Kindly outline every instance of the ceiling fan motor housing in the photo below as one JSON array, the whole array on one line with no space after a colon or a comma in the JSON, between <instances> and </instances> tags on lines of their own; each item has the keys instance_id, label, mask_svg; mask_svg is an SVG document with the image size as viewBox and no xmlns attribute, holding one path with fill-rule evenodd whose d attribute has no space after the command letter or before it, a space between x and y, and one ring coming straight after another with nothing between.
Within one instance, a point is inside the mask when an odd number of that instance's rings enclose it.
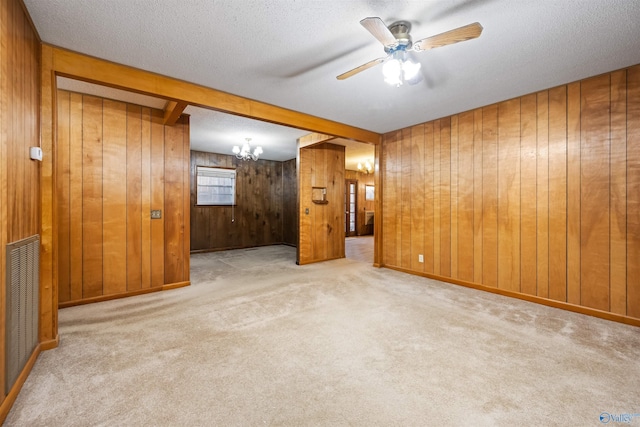
<instances>
[{"instance_id":1,"label":"ceiling fan motor housing","mask_svg":"<svg viewBox=\"0 0 640 427\"><path fill-rule=\"evenodd\" d=\"M410 34L411 27L411 23L407 21L397 21L392 24L388 27L393 36L395 37L398 42L397 46L385 46L385 52L389 53L393 52L397 50L407 50L411 48L412 44L412 39Z\"/></svg>"}]
</instances>

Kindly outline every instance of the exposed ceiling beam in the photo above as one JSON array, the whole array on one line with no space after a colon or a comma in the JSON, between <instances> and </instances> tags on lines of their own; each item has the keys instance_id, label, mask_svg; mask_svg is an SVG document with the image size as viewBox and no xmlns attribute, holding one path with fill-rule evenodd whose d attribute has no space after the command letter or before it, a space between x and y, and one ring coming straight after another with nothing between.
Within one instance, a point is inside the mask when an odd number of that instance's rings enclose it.
<instances>
[{"instance_id":1,"label":"exposed ceiling beam","mask_svg":"<svg viewBox=\"0 0 640 427\"><path fill-rule=\"evenodd\" d=\"M164 125L173 126L177 121L184 110L188 105L188 103L181 101L168 101L164 109L164 118L163 123Z\"/></svg>"},{"instance_id":2,"label":"exposed ceiling beam","mask_svg":"<svg viewBox=\"0 0 640 427\"><path fill-rule=\"evenodd\" d=\"M184 81L100 59L64 49L44 44L49 49L52 56L52 71L58 75L167 99L180 100L192 105L264 121L363 142L379 144L381 136L377 133L303 113L275 106Z\"/></svg>"},{"instance_id":3,"label":"exposed ceiling beam","mask_svg":"<svg viewBox=\"0 0 640 427\"><path fill-rule=\"evenodd\" d=\"M336 139L336 137L332 135L327 135L315 132L298 138L299 148L302 148L321 143L330 141Z\"/></svg>"}]
</instances>

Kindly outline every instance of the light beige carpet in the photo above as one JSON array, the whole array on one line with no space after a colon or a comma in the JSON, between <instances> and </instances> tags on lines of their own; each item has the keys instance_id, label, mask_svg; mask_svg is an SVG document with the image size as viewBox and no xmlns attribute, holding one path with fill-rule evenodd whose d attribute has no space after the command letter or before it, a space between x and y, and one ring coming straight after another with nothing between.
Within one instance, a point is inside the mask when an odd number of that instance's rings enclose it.
<instances>
[{"instance_id":1,"label":"light beige carpet","mask_svg":"<svg viewBox=\"0 0 640 427\"><path fill-rule=\"evenodd\" d=\"M372 266L374 259L374 239L373 235L365 236L351 237L345 238L345 257L351 260L365 262Z\"/></svg>"},{"instance_id":2,"label":"light beige carpet","mask_svg":"<svg viewBox=\"0 0 640 427\"><path fill-rule=\"evenodd\" d=\"M345 259L305 266L295 266L295 248L276 246L192 256L192 287L60 310L60 347L41 355L5 423L12 426L217 426L300 425L577 426L600 425L599 414L640 413L640 329L383 269ZM639 416L630 425L640 425Z\"/></svg>"}]
</instances>

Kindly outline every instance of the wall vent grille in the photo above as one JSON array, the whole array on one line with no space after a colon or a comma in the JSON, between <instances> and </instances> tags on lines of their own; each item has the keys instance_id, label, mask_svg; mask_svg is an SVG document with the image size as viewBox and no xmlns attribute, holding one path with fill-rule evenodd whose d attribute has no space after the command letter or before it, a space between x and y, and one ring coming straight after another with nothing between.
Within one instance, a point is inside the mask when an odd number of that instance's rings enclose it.
<instances>
[{"instance_id":1,"label":"wall vent grille","mask_svg":"<svg viewBox=\"0 0 640 427\"><path fill-rule=\"evenodd\" d=\"M39 234L7 245L7 263L6 328L6 371L5 396L9 391L20 374L38 343L39 291L39 263L40 243Z\"/></svg>"}]
</instances>

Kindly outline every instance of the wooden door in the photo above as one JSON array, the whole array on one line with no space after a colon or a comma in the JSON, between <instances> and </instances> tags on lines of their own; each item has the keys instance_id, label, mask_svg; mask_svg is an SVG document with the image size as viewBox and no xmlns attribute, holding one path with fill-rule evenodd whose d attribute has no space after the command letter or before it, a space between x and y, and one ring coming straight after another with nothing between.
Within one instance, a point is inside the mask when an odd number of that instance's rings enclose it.
<instances>
[{"instance_id":1,"label":"wooden door","mask_svg":"<svg viewBox=\"0 0 640 427\"><path fill-rule=\"evenodd\" d=\"M345 233L346 237L357 236L357 180L347 179L345 182Z\"/></svg>"}]
</instances>

